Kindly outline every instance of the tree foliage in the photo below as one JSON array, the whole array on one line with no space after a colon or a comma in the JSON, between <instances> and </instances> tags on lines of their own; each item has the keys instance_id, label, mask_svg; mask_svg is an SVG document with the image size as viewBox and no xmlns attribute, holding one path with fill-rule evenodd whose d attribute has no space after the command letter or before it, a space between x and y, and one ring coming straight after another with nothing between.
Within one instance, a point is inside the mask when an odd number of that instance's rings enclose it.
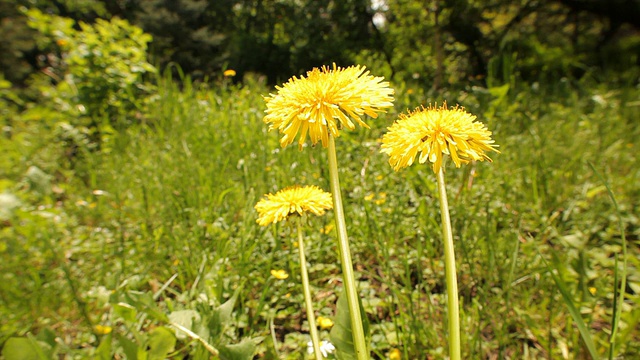
<instances>
[{"instance_id":1,"label":"tree foliage","mask_svg":"<svg viewBox=\"0 0 640 360\"><path fill-rule=\"evenodd\" d=\"M504 57L516 59L512 64L523 78L535 79L540 76L581 76L593 70L607 70L619 75L638 66L640 47L640 5L634 0L599 0L589 1L567 0L430 0L426 1L404 0L371 1L367 0L208 0L52 1L0 0L3 22L0 28L3 72L8 81L21 83L31 71L39 71L37 57L45 56L33 41L33 32L26 27L26 21L18 9L27 6L39 8L45 12L91 23L100 18L121 17L141 27L154 38L150 46L150 59L161 68L176 63L186 73L203 79L231 67L241 76L248 71L263 74L273 83L317 66L334 62L343 65L362 62L401 81L417 80L426 87L437 87L465 80L481 80L497 65L503 64Z\"/></svg>"}]
</instances>

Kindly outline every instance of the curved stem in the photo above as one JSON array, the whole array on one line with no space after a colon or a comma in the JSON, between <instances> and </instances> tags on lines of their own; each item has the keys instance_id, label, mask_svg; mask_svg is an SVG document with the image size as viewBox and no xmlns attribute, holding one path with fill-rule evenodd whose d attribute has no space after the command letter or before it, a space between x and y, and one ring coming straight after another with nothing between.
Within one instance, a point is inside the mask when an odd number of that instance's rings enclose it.
<instances>
[{"instance_id":1,"label":"curved stem","mask_svg":"<svg viewBox=\"0 0 640 360\"><path fill-rule=\"evenodd\" d=\"M308 271L307 272L304 244L304 240L302 234L302 229L301 225L302 219L300 216L297 223L298 241L298 245L300 260L300 268L307 315L314 352L316 360L321 360L323 359L320 348L319 338L317 330L313 306L309 284Z\"/></svg>"},{"instance_id":2,"label":"curved stem","mask_svg":"<svg viewBox=\"0 0 640 360\"><path fill-rule=\"evenodd\" d=\"M437 175L437 179L440 203L445 259L445 269L447 292L448 318L449 338L449 356L451 360L461 360L460 333L458 292L455 257L452 233L443 169L441 168Z\"/></svg>"},{"instance_id":3,"label":"curved stem","mask_svg":"<svg viewBox=\"0 0 640 360\"><path fill-rule=\"evenodd\" d=\"M351 257L342 202L337 162L335 142L334 136L329 136L328 156L331 191L333 196L334 210L339 246L339 252L343 276L345 293L349 307L351 327L354 345L358 360L367 360L369 355L366 343L361 315L357 290Z\"/></svg>"}]
</instances>

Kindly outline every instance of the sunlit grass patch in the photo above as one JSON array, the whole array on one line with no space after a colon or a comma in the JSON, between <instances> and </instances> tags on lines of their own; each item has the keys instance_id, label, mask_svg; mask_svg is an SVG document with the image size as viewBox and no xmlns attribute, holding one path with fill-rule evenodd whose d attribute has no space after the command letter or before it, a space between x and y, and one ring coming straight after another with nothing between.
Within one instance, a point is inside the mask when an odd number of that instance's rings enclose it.
<instances>
[{"instance_id":1,"label":"sunlit grass patch","mask_svg":"<svg viewBox=\"0 0 640 360\"><path fill-rule=\"evenodd\" d=\"M141 121L111 139L109 153L94 152L82 161L90 176L82 177L48 159L53 156L42 143L19 143L26 137L0 140L11 157L25 161L7 171L0 190L21 200L0 223L0 344L12 336L33 333L46 340L49 329L61 339L54 351L88 357L107 335L95 326L111 327L112 340L134 339L134 324L142 335L169 324L147 314L135 291L149 295L161 314L187 310L210 315L202 309L217 309L238 292L224 336L233 345L245 338L262 338L255 351L265 358L300 358L307 350L307 330L300 312L301 296L296 289L296 249L285 228L264 229L256 224L255 204L264 193L275 193L282 185L311 183L329 189L326 153L280 147L280 136L263 124L267 87L255 81L222 89L185 83L181 86L161 81L155 103L142 114ZM576 88L549 85L546 91L515 87L508 92L508 106L493 107L491 96L473 91L446 94L453 101L460 102L490 127L502 153L491 164L479 163L451 173L448 188L454 233L465 239L456 250L460 289L463 358L504 358L579 357L583 352L579 333L540 257L550 260L551 250L559 255L559 275L567 284L599 351L607 349L613 299L614 256L621 251L617 217L603 187L584 160L589 160L603 174L617 198L630 245L638 241L640 182L636 150L640 134L635 121L640 115L636 89L621 89L612 97L603 85L587 85ZM371 349L375 358L441 358L446 352L444 267L437 220L414 221L418 219L438 219L436 188L430 167L413 167L396 174L380 153L380 138L398 113L414 107L418 95L398 94L396 108L368 123L372 128L340 133L340 169L358 285L372 333ZM307 231L310 280L318 314L335 321L335 303L342 285L335 244L325 240L336 232L331 213L317 221L318 231ZM627 295L622 311L617 354L631 358L640 352L638 333L640 279L637 247L630 246ZM38 192L25 178L29 165L38 165L50 178L51 193ZM180 356L204 356L201 346L185 337L177 340ZM270 270L284 270L290 278L277 280ZM77 300L85 304L90 324L85 320ZM426 103L442 100L421 92ZM591 100L600 93L605 102Z\"/></svg>"}]
</instances>

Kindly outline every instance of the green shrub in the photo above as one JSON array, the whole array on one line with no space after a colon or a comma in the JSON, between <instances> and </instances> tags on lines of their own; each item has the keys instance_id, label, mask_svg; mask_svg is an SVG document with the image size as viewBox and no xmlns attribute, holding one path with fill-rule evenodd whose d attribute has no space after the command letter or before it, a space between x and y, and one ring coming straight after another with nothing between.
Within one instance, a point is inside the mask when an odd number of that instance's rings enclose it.
<instances>
[{"instance_id":1,"label":"green shrub","mask_svg":"<svg viewBox=\"0 0 640 360\"><path fill-rule=\"evenodd\" d=\"M148 94L153 88L151 84L143 82L143 75L157 71L146 59L147 44L151 41L151 36L124 20L114 18L110 20L98 19L95 24L78 23L79 31L73 20L58 16L46 14L37 9L24 10L29 19L29 25L38 31L41 35L37 42L40 49L47 54L43 72L52 79L55 88L50 90L52 105L59 110L73 113L73 119L79 119L70 123L75 126L88 126L93 133L102 134L101 127L112 127L119 128L129 125L135 117L136 112L142 110Z\"/></svg>"}]
</instances>

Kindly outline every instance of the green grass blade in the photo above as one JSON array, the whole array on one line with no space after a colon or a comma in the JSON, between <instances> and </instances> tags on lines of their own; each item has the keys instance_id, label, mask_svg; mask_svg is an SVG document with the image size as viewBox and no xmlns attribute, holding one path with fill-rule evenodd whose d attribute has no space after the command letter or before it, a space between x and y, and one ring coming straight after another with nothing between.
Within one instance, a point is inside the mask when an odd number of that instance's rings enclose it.
<instances>
[{"instance_id":1,"label":"green grass blade","mask_svg":"<svg viewBox=\"0 0 640 360\"><path fill-rule=\"evenodd\" d=\"M614 285L613 316L611 326L611 334L609 340L610 345L609 354L609 359L613 359L613 355L615 348L615 339L618 331L622 308L624 300L626 288L627 268L627 245L623 222L619 207L614 195L609 185L602 176L595 168L591 162L587 162L592 170L604 185L611 200L614 206L618 220L618 224L621 237L623 262L622 273L618 275L618 256L615 260L614 279ZM619 276L620 280L620 286L618 291L617 285Z\"/></svg>"},{"instance_id":2,"label":"green grass blade","mask_svg":"<svg viewBox=\"0 0 640 360\"><path fill-rule=\"evenodd\" d=\"M590 354L592 359L599 359L599 356L589 330L585 324L579 311L575 305L572 297L564 281L554 271L558 271L554 265L553 269L542 256L541 257L561 294L564 302L571 315Z\"/></svg>"}]
</instances>

